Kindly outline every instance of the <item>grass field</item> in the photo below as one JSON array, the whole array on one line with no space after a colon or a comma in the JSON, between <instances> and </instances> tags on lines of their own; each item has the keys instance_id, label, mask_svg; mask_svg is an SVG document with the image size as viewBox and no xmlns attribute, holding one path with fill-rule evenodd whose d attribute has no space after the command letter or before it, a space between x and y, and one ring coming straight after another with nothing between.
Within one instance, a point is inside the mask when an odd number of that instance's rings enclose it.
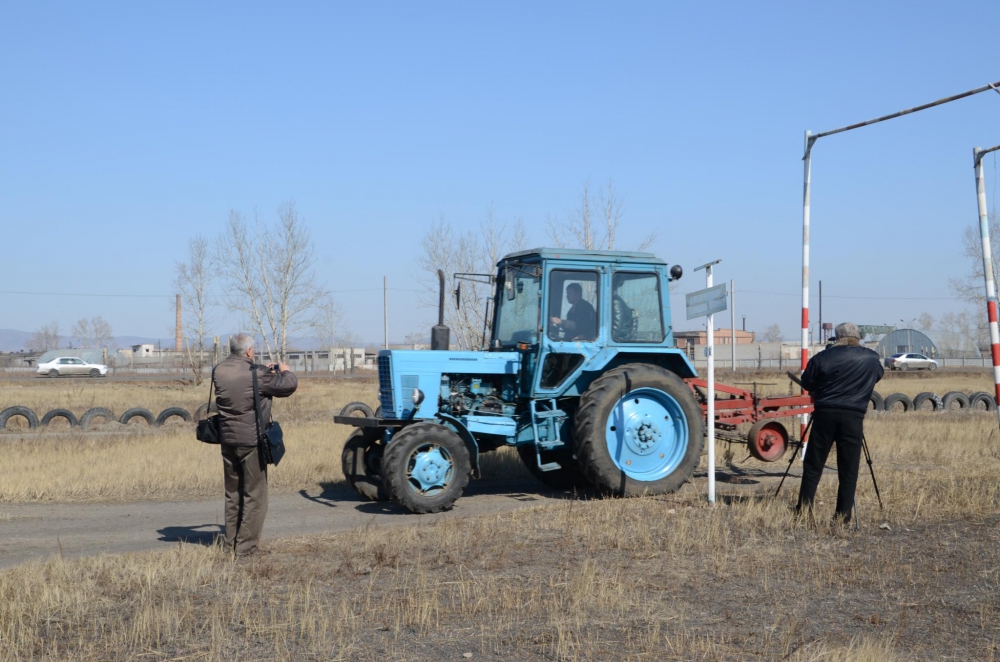
<instances>
[{"instance_id":1,"label":"grass field","mask_svg":"<svg viewBox=\"0 0 1000 662\"><path fill-rule=\"evenodd\" d=\"M785 466L744 461L739 447L725 473L743 484L720 483L720 502L713 510L691 484L672 496L626 500L583 498L499 516L439 522L427 516L420 526L271 541L268 555L248 563L233 563L219 548L183 545L170 552L31 563L0 573L0 659L409 660L475 659L546 660L879 660L995 660L1000 646L1000 533L1000 441L994 416L976 411L871 415L865 425L886 507L880 512L867 474L859 482L860 532L830 526L836 480L829 474L820 485L816 523L792 518L797 480L776 500L763 493ZM219 494L218 449L200 448L188 428L147 432L47 435L7 433L0 441L12 451L0 481L0 501L95 500ZM288 409L290 462L273 473L279 490L339 479L339 446L344 434L309 411ZM207 453L179 476L174 462L159 466L179 451ZM893 381L944 384L981 377L938 373L927 379L906 377ZM508 453L487 469L493 479L521 471ZM348 388L340 400L371 399ZM315 394L344 386L316 384Z\"/></svg>"}]
</instances>

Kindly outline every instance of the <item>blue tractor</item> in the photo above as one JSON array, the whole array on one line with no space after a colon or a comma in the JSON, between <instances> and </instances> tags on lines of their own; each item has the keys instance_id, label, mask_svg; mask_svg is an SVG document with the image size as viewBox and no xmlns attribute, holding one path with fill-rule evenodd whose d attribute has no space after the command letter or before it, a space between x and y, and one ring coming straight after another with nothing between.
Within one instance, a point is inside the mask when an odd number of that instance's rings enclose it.
<instances>
[{"instance_id":1,"label":"blue tractor","mask_svg":"<svg viewBox=\"0 0 1000 662\"><path fill-rule=\"evenodd\" d=\"M432 331L432 350L383 350L378 354L379 408L371 417L336 416L336 422L358 428L348 437L342 456L344 474L358 493L372 500L390 500L417 514L449 510L473 476L479 478L479 454L506 446L514 447L530 472L550 487L587 489L618 496L671 493L688 480L699 461L703 444L703 414L693 391L683 380L697 375L684 354L674 347L667 285L682 276L681 266L668 264L649 253L552 249L545 248L512 253L498 262L496 275L482 275L495 285L491 334L482 351L449 351L448 328L443 325L444 277L441 273L441 318Z\"/></svg>"}]
</instances>

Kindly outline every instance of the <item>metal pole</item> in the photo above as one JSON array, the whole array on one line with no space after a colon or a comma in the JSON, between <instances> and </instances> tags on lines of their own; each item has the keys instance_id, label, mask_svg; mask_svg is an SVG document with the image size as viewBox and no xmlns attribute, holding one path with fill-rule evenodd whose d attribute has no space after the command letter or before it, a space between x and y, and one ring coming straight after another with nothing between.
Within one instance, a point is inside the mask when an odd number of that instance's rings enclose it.
<instances>
[{"instance_id":1,"label":"metal pole","mask_svg":"<svg viewBox=\"0 0 1000 662\"><path fill-rule=\"evenodd\" d=\"M730 285L731 297L731 333L732 355L732 371L736 372L736 350L735 307L735 294L734 279L731 279Z\"/></svg>"},{"instance_id":2,"label":"metal pole","mask_svg":"<svg viewBox=\"0 0 1000 662\"><path fill-rule=\"evenodd\" d=\"M826 340L823 328L822 301L822 282L820 279L819 284L819 307L818 311L819 323L819 331L818 336L820 344L825 344L825 340Z\"/></svg>"},{"instance_id":3,"label":"metal pole","mask_svg":"<svg viewBox=\"0 0 1000 662\"><path fill-rule=\"evenodd\" d=\"M715 424L714 357L714 315L708 315L707 322L707 414L706 420L708 437L707 471L708 475L708 500L710 504L715 504ZM711 288L713 284L712 265L707 265L706 270L706 287Z\"/></svg>"},{"instance_id":4,"label":"metal pole","mask_svg":"<svg viewBox=\"0 0 1000 662\"><path fill-rule=\"evenodd\" d=\"M814 139L810 137L811 133L807 129L805 136L804 178L803 197L803 236L802 259L802 317L800 370L804 372L808 362L809 275L809 262L811 194L811 150ZM809 419L808 414L801 414L800 419L800 438L802 438Z\"/></svg>"},{"instance_id":5,"label":"metal pole","mask_svg":"<svg viewBox=\"0 0 1000 662\"><path fill-rule=\"evenodd\" d=\"M998 332L998 321L997 298L994 276L992 255L990 242L988 218L983 172L982 157L987 153L1000 149L1000 145L984 150L974 148L974 160L981 239L983 258L983 264L992 357L995 389L995 397L1000 403L1000 332ZM998 408L998 423L1000 423L1000 408Z\"/></svg>"},{"instance_id":6,"label":"metal pole","mask_svg":"<svg viewBox=\"0 0 1000 662\"><path fill-rule=\"evenodd\" d=\"M384 348L388 350L389 349L388 338L388 315L387 292L387 276L384 276L384 344Z\"/></svg>"}]
</instances>

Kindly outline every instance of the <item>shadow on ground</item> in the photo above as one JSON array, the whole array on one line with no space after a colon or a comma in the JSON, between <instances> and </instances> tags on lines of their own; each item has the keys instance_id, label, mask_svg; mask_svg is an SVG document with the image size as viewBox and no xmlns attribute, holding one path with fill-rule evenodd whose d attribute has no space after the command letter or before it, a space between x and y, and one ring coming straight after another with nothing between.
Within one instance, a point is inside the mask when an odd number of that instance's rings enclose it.
<instances>
[{"instance_id":1,"label":"shadow on ground","mask_svg":"<svg viewBox=\"0 0 1000 662\"><path fill-rule=\"evenodd\" d=\"M204 524L193 526L169 526L156 530L160 536L157 540L165 542L182 542L209 546L215 543L216 538L224 535L224 526L217 524Z\"/></svg>"}]
</instances>

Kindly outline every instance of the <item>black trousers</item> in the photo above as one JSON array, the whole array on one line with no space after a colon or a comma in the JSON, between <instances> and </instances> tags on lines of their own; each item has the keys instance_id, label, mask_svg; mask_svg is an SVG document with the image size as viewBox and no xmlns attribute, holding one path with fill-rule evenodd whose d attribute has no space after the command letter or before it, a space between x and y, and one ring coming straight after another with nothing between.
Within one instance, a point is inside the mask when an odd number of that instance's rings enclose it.
<instances>
[{"instance_id":1,"label":"black trousers","mask_svg":"<svg viewBox=\"0 0 1000 662\"><path fill-rule=\"evenodd\" d=\"M818 411L814 414L805 456L797 511L807 508L811 510L818 485L832 445L836 442L838 476L839 480L836 510L836 516L846 522L850 521L856 490L863 436L864 415L824 411Z\"/></svg>"}]
</instances>

